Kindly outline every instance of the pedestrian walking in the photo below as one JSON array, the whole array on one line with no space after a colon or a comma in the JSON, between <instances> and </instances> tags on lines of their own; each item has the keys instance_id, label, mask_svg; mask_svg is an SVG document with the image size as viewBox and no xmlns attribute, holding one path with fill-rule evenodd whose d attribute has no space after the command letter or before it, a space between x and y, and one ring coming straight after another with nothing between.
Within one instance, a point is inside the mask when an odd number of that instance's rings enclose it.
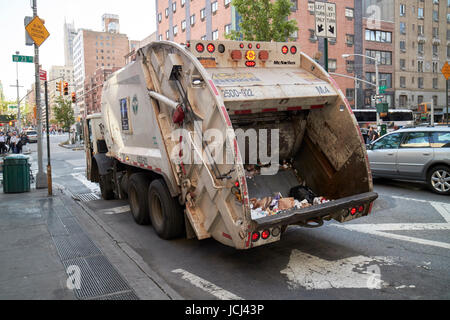
<instances>
[{"instance_id":1,"label":"pedestrian walking","mask_svg":"<svg viewBox=\"0 0 450 320\"><path fill-rule=\"evenodd\" d=\"M16 133L17 132L13 132L13 133L10 140L10 151L11 149L13 153L17 153L17 144L19 141L19 140Z\"/></svg>"},{"instance_id":2,"label":"pedestrian walking","mask_svg":"<svg viewBox=\"0 0 450 320\"><path fill-rule=\"evenodd\" d=\"M373 127L370 127L368 134L368 144L369 144L378 139L379 136L376 130L375 131Z\"/></svg>"},{"instance_id":3,"label":"pedestrian walking","mask_svg":"<svg viewBox=\"0 0 450 320\"><path fill-rule=\"evenodd\" d=\"M4 132L0 132L0 154L4 154L7 150L6 145L6 137Z\"/></svg>"}]
</instances>

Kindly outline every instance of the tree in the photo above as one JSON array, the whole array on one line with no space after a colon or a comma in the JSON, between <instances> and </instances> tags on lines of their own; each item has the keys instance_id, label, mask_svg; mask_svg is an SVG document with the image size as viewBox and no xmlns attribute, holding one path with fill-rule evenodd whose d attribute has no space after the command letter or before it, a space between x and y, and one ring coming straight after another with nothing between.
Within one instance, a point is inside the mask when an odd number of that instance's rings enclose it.
<instances>
[{"instance_id":1,"label":"tree","mask_svg":"<svg viewBox=\"0 0 450 320\"><path fill-rule=\"evenodd\" d=\"M56 102L56 106L55 104L53 108L54 114L55 119L60 126L64 129L67 129L69 132L69 139L70 137L70 128L75 122L74 111L72 107L72 103L70 100L66 100L62 97L57 97Z\"/></svg>"},{"instance_id":2,"label":"tree","mask_svg":"<svg viewBox=\"0 0 450 320\"><path fill-rule=\"evenodd\" d=\"M232 4L236 9L240 17L239 22L239 30L232 30L226 38L233 40L256 41L267 41L284 42L290 40L293 33L298 30L297 21L288 19L291 12L291 8L293 4L290 0L233 0Z\"/></svg>"}]
</instances>

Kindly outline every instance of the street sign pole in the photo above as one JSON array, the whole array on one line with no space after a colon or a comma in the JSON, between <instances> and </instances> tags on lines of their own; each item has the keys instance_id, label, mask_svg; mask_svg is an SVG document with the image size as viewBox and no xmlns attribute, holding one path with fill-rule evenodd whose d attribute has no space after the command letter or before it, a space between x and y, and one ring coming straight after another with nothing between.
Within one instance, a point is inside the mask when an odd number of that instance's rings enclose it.
<instances>
[{"instance_id":1,"label":"street sign pole","mask_svg":"<svg viewBox=\"0 0 450 320\"><path fill-rule=\"evenodd\" d=\"M39 55L39 46L35 41L34 47L35 57L34 55L35 69L35 88L36 92L37 124L38 146L37 145L38 161L38 171L36 177L36 189L42 189L47 188L47 182L46 175L43 168L43 161L42 138L42 124L41 120L42 118L42 114L40 84L40 78ZM37 17L37 0L33 0L33 17Z\"/></svg>"},{"instance_id":2,"label":"street sign pole","mask_svg":"<svg viewBox=\"0 0 450 320\"><path fill-rule=\"evenodd\" d=\"M447 78L446 83L446 122L448 126L449 124L449 103L448 99L449 91L449 81Z\"/></svg>"},{"instance_id":3,"label":"street sign pole","mask_svg":"<svg viewBox=\"0 0 450 320\"><path fill-rule=\"evenodd\" d=\"M324 58L325 70L328 74L329 69L329 65L328 52L328 38L324 38Z\"/></svg>"},{"instance_id":4,"label":"street sign pole","mask_svg":"<svg viewBox=\"0 0 450 320\"><path fill-rule=\"evenodd\" d=\"M48 159L47 168L47 175L48 195L51 196L52 194L52 181L51 166L50 149L50 145L49 124L49 117L48 96L48 84L46 79L45 82L45 95L46 115L46 124L47 144L47 161Z\"/></svg>"},{"instance_id":5,"label":"street sign pole","mask_svg":"<svg viewBox=\"0 0 450 320\"><path fill-rule=\"evenodd\" d=\"M20 100L19 93L19 83L18 76L19 78L18 71L18 66L19 62L16 62L16 77L17 95L17 99L18 117L17 115L18 122L17 120L18 126L18 132L20 135L21 131L21 120L20 107L20 103L19 98ZM19 53L17 50L16 54L18 55Z\"/></svg>"}]
</instances>

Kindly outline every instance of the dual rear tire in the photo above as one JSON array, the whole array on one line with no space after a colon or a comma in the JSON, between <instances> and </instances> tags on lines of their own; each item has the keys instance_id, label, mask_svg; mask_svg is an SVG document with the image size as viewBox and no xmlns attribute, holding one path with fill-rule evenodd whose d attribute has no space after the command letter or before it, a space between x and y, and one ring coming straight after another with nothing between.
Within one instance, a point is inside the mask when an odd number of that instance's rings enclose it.
<instances>
[{"instance_id":1,"label":"dual rear tire","mask_svg":"<svg viewBox=\"0 0 450 320\"><path fill-rule=\"evenodd\" d=\"M132 214L135 222L141 225L147 225L151 223L158 236L167 240L181 237L184 233L184 217L182 209L177 200L171 197L170 193L164 181L160 179L151 180L145 173L136 173L130 177L128 185L128 197Z\"/></svg>"}]
</instances>

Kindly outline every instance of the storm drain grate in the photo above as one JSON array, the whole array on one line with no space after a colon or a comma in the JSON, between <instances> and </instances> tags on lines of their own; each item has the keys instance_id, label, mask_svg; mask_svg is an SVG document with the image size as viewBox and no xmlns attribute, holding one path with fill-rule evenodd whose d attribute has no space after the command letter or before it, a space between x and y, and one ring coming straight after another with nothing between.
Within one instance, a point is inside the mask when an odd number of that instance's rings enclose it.
<instances>
[{"instance_id":1,"label":"storm drain grate","mask_svg":"<svg viewBox=\"0 0 450 320\"><path fill-rule=\"evenodd\" d=\"M95 193L88 193L86 194L77 194L73 195L73 198L76 200L83 202L87 202L95 200L99 200L101 198Z\"/></svg>"},{"instance_id":2,"label":"storm drain grate","mask_svg":"<svg viewBox=\"0 0 450 320\"><path fill-rule=\"evenodd\" d=\"M61 218L61 220L67 230L70 234L77 234L84 233L81 227L78 223L74 217L68 217L64 218Z\"/></svg>"},{"instance_id":3,"label":"storm drain grate","mask_svg":"<svg viewBox=\"0 0 450 320\"><path fill-rule=\"evenodd\" d=\"M83 233L79 234L71 234L68 236L54 236L53 239L59 255L60 255L62 261L63 261L80 257L85 257L93 255L101 255L100 251L87 236Z\"/></svg>"},{"instance_id":4,"label":"storm drain grate","mask_svg":"<svg viewBox=\"0 0 450 320\"><path fill-rule=\"evenodd\" d=\"M139 299L135 293L131 291L132 292L126 292L99 297L94 298L91 300L139 300Z\"/></svg>"},{"instance_id":5,"label":"storm drain grate","mask_svg":"<svg viewBox=\"0 0 450 320\"><path fill-rule=\"evenodd\" d=\"M132 290L108 260L103 256L92 256L92 257L72 259L62 262L67 270L74 270L74 266L79 268L79 288L74 288L75 295L80 299L88 299L97 297L99 299L109 300L124 299L125 297L137 299L137 298ZM103 297L101 296L112 295L107 297Z\"/></svg>"}]
</instances>

